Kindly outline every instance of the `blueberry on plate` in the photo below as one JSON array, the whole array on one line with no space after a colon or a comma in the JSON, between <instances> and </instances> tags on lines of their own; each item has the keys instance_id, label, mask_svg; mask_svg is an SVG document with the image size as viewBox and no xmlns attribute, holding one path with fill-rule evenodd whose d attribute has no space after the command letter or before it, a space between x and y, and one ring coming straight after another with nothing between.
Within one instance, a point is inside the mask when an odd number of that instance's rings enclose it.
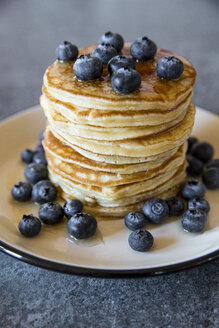
<instances>
[{"instance_id":1,"label":"blueberry on plate","mask_svg":"<svg viewBox=\"0 0 219 328\"><path fill-rule=\"evenodd\" d=\"M21 234L26 237L33 237L37 235L38 235L41 230L41 227L42 225L39 219L31 214L32 215L24 215L22 219L19 223L18 227Z\"/></svg>"},{"instance_id":2,"label":"blueberry on plate","mask_svg":"<svg viewBox=\"0 0 219 328\"><path fill-rule=\"evenodd\" d=\"M42 144L38 144L35 148L35 152L44 152L44 148Z\"/></svg>"},{"instance_id":3,"label":"blueberry on plate","mask_svg":"<svg viewBox=\"0 0 219 328\"><path fill-rule=\"evenodd\" d=\"M53 224L57 223L63 219L64 215L64 211L62 207L57 203L52 202L48 202L41 205L39 209L39 218L46 224Z\"/></svg>"},{"instance_id":4,"label":"blueberry on plate","mask_svg":"<svg viewBox=\"0 0 219 328\"><path fill-rule=\"evenodd\" d=\"M108 44L100 44L93 50L92 55L100 59L103 64L107 64L111 58L117 55L117 51L116 50L112 45Z\"/></svg>"},{"instance_id":5,"label":"blueberry on plate","mask_svg":"<svg viewBox=\"0 0 219 328\"><path fill-rule=\"evenodd\" d=\"M118 52L120 52L122 49L124 45L124 41L123 37L120 34L116 33L112 33L110 30L100 37L99 43L103 43L112 45L116 50Z\"/></svg>"},{"instance_id":6,"label":"blueberry on plate","mask_svg":"<svg viewBox=\"0 0 219 328\"><path fill-rule=\"evenodd\" d=\"M207 188L213 190L215 190L219 188L219 168L217 167L211 167L209 168L208 168L204 171L202 176L202 180Z\"/></svg>"},{"instance_id":7,"label":"blueberry on plate","mask_svg":"<svg viewBox=\"0 0 219 328\"><path fill-rule=\"evenodd\" d=\"M108 63L108 70L110 74L110 75L114 72L120 68L125 67L129 67L133 69L135 69L136 65L134 59L130 56L116 55L118 56L113 57Z\"/></svg>"},{"instance_id":8,"label":"blueberry on plate","mask_svg":"<svg viewBox=\"0 0 219 328\"><path fill-rule=\"evenodd\" d=\"M148 220L150 220L152 223L159 224L165 221L169 216L169 208L166 202L163 200L159 198L154 198L149 200L144 204L143 208L143 212Z\"/></svg>"},{"instance_id":9,"label":"blueberry on plate","mask_svg":"<svg viewBox=\"0 0 219 328\"><path fill-rule=\"evenodd\" d=\"M15 184L12 189L12 195L15 200L23 202L24 201L28 201L31 197L32 187L30 183L26 182L19 182Z\"/></svg>"},{"instance_id":10,"label":"blueberry on plate","mask_svg":"<svg viewBox=\"0 0 219 328\"><path fill-rule=\"evenodd\" d=\"M76 59L78 55L78 47L73 44L67 41L63 41L56 49L56 56L57 60L62 61L70 61Z\"/></svg>"},{"instance_id":11,"label":"blueberry on plate","mask_svg":"<svg viewBox=\"0 0 219 328\"><path fill-rule=\"evenodd\" d=\"M65 202L64 207L63 206L65 216L69 219L75 214L78 213L82 212L83 208L83 203L78 199L73 199Z\"/></svg>"},{"instance_id":12,"label":"blueberry on plate","mask_svg":"<svg viewBox=\"0 0 219 328\"><path fill-rule=\"evenodd\" d=\"M202 161L201 161L197 158L191 155L187 155L187 157L186 158L189 165L186 169L187 174L188 176L197 177L202 173L204 165Z\"/></svg>"},{"instance_id":13,"label":"blueberry on plate","mask_svg":"<svg viewBox=\"0 0 219 328\"><path fill-rule=\"evenodd\" d=\"M200 181L195 179L193 179L184 183L181 190L181 195L182 193L183 198L188 199L197 198L195 197L203 198L205 194L206 190L206 188L204 184Z\"/></svg>"},{"instance_id":14,"label":"blueberry on plate","mask_svg":"<svg viewBox=\"0 0 219 328\"><path fill-rule=\"evenodd\" d=\"M200 160L205 163L206 163L211 160L214 154L214 150L212 146L207 142L198 142L194 144L191 149L191 155L192 155Z\"/></svg>"},{"instance_id":15,"label":"blueberry on plate","mask_svg":"<svg viewBox=\"0 0 219 328\"><path fill-rule=\"evenodd\" d=\"M32 200L37 203L39 204L43 204L48 202L52 202L56 200L57 196L57 190L54 184L48 180L43 180L38 182L33 186L32 193Z\"/></svg>"},{"instance_id":16,"label":"blueberry on plate","mask_svg":"<svg viewBox=\"0 0 219 328\"><path fill-rule=\"evenodd\" d=\"M170 197L166 200L169 210L169 216L177 216L181 215L184 211L185 206L182 198L173 196L174 197Z\"/></svg>"},{"instance_id":17,"label":"blueberry on plate","mask_svg":"<svg viewBox=\"0 0 219 328\"><path fill-rule=\"evenodd\" d=\"M146 219L145 215L141 212L135 211L131 211L133 212L129 212L125 217L125 219L124 221L127 228L133 231L139 229L144 228L146 224Z\"/></svg>"},{"instance_id":18,"label":"blueberry on plate","mask_svg":"<svg viewBox=\"0 0 219 328\"><path fill-rule=\"evenodd\" d=\"M111 77L111 84L113 89L118 93L126 94L129 93L136 91L139 87L141 83L141 77L139 73L135 70L129 67L123 67L114 72Z\"/></svg>"},{"instance_id":19,"label":"blueberry on plate","mask_svg":"<svg viewBox=\"0 0 219 328\"><path fill-rule=\"evenodd\" d=\"M128 242L130 246L133 250L142 252L147 251L153 246L154 240L153 236L152 235L149 231L141 229L139 229L134 231L129 235Z\"/></svg>"},{"instance_id":20,"label":"blueberry on plate","mask_svg":"<svg viewBox=\"0 0 219 328\"><path fill-rule=\"evenodd\" d=\"M141 61L146 61L154 58L155 54L156 54L157 48L156 44L151 40L145 36L139 38L131 44L130 50L131 54L136 60Z\"/></svg>"},{"instance_id":21,"label":"blueberry on plate","mask_svg":"<svg viewBox=\"0 0 219 328\"><path fill-rule=\"evenodd\" d=\"M81 55L75 62L73 66L73 69L76 76L79 81L87 81L94 80L100 78L101 75L103 70L103 65L100 59L89 54L85 54L87 55Z\"/></svg>"},{"instance_id":22,"label":"blueberry on plate","mask_svg":"<svg viewBox=\"0 0 219 328\"><path fill-rule=\"evenodd\" d=\"M191 151L192 146L199 141L198 140L196 137L192 136L190 136L187 140L188 148L187 149L187 153L188 155Z\"/></svg>"},{"instance_id":23,"label":"blueberry on plate","mask_svg":"<svg viewBox=\"0 0 219 328\"><path fill-rule=\"evenodd\" d=\"M208 202L208 201L203 198L201 198L195 197L197 198L190 199L188 202L188 209L191 210L195 210L197 209L203 211L207 213L210 211L210 206Z\"/></svg>"},{"instance_id":24,"label":"blueberry on plate","mask_svg":"<svg viewBox=\"0 0 219 328\"><path fill-rule=\"evenodd\" d=\"M218 159L213 159L208 162L206 166L206 168L215 167L219 168L219 159L217 158Z\"/></svg>"},{"instance_id":25,"label":"blueberry on plate","mask_svg":"<svg viewBox=\"0 0 219 328\"><path fill-rule=\"evenodd\" d=\"M197 209L193 210L189 210L189 209L185 212L184 212L181 218L181 222L184 229L185 230L189 232L201 232L205 227L207 220L207 216L206 212Z\"/></svg>"},{"instance_id":26,"label":"blueberry on plate","mask_svg":"<svg viewBox=\"0 0 219 328\"><path fill-rule=\"evenodd\" d=\"M42 130L39 135L39 140L41 144L44 139L45 135L45 130Z\"/></svg>"},{"instance_id":27,"label":"blueberry on plate","mask_svg":"<svg viewBox=\"0 0 219 328\"><path fill-rule=\"evenodd\" d=\"M21 154L21 157L22 161L28 164L30 164L32 162L34 154L35 154L35 152L29 149L25 149Z\"/></svg>"},{"instance_id":28,"label":"blueberry on plate","mask_svg":"<svg viewBox=\"0 0 219 328\"><path fill-rule=\"evenodd\" d=\"M77 239L83 239L88 238L94 235L96 231L97 227L97 222L95 218L91 215L87 213L77 213L72 216L68 222L67 227L69 234L73 237Z\"/></svg>"},{"instance_id":29,"label":"blueberry on plate","mask_svg":"<svg viewBox=\"0 0 219 328\"><path fill-rule=\"evenodd\" d=\"M38 163L30 163L25 169L24 174L27 181L33 184L34 184L41 180L46 180L48 177L48 172L47 168L44 164Z\"/></svg>"},{"instance_id":30,"label":"blueberry on plate","mask_svg":"<svg viewBox=\"0 0 219 328\"><path fill-rule=\"evenodd\" d=\"M45 156L45 152L39 151L38 153L37 151L33 157L33 163L39 163L44 165L47 166L47 161Z\"/></svg>"},{"instance_id":31,"label":"blueberry on plate","mask_svg":"<svg viewBox=\"0 0 219 328\"><path fill-rule=\"evenodd\" d=\"M179 79L179 78L182 74L184 70L184 66L183 62L179 59L173 56L167 56L162 58L157 62L156 69L158 76L164 79Z\"/></svg>"}]
</instances>

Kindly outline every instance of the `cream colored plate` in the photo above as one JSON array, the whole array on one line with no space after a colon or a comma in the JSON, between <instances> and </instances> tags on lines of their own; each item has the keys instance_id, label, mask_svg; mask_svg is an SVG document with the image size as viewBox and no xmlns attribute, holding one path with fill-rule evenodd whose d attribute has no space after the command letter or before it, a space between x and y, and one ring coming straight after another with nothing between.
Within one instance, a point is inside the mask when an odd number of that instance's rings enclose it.
<instances>
[{"instance_id":1,"label":"cream colored plate","mask_svg":"<svg viewBox=\"0 0 219 328\"><path fill-rule=\"evenodd\" d=\"M29 239L21 236L17 228L18 223L24 214L38 214L38 207L30 202L22 204L13 201L10 194L12 186L17 182L24 180L23 173L25 166L20 159L20 152L26 148L34 148L38 141L38 135L45 125L45 120L42 112L39 107L34 107L0 123L0 179L1 183L0 194L0 249L8 254L30 263L55 270L71 272L104 273L126 273L143 272L158 273L177 269L191 265L213 257L218 254L219 242L219 191L208 191L206 198L210 202L211 208L206 229L203 233L195 234L183 232L179 219L169 219L164 225L149 225L145 227L153 234L155 241L153 249L146 253L139 253L132 250L127 243L130 232L124 225L123 220L105 220L98 219L98 225L99 229L96 238L84 242L76 243L69 237L66 228L67 219L55 226L44 226L40 234L36 237ZM198 109L193 134L201 140L208 141L214 145L215 151L215 157L219 157L219 117L202 109Z\"/></svg>"}]
</instances>

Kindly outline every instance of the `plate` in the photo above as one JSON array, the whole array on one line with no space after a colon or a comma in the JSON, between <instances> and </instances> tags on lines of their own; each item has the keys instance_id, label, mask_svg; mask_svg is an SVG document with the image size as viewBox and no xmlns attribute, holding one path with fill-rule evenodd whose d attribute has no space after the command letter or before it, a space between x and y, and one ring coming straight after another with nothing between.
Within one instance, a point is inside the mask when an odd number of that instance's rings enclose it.
<instances>
[{"instance_id":1,"label":"plate","mask_svg":"<svg viewBox=\"0 0 219 328\"><path fill-rule=\"evenodd\" d=\"M42 231L38 236L29 239L22 236L19 232L17 226L23 215L32 213L38 215L38 206L30 202L20 204L13 200L10 194L12 186L17 182L24 180L23 173L25 166L20 159L20 152L26 148L34 148L37 142L39 133L45 126L45 120L42 110L38 106L22 112L0 123L0 179L1 183L0 194L0 249L4 252L19 259L38 266L58 271L74 273L100 274L161 273L183 268L211 259L218 255L219 243L219 201L219 191L207 191L206 199L210 202L211 209L205 231L197 234L188 233L184 231L178 218L169 219L162 225L148 225L147 229L153 234L155 241L153 250L143 253L133 251L128 244L128 237L130 232L124 225L123 220L104 220L98 217L98 230L96 237L85 241L77 242L69 237L66 228L67 219L55 226L44 225ZM213 144L215 149L215 157L219 157L219 118L205 110L197 108L196 121L193 132L200 140L207 141Z\"/></svg>"}]
</instances>

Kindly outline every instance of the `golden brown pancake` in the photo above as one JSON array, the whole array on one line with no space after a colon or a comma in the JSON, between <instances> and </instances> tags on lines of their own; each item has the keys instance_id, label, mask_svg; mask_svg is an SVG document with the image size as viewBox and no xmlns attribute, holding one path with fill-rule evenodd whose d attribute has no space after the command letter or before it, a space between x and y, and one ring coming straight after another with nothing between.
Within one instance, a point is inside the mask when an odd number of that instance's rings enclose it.
<instances>
[{"instance_id":1,"label":"golden brown pancake","mask_svg":"<svg viewBox=\"0 0 219 328\"><path fill-rule=\"evenodd\" d=\"M50 120L50 126L51 130L55 132L57 136L62 139L71 147L75 146L96 154L109 155L113 155L135 157L140 157L153 156L161 153L166 152L184 143L191 133L194 122L195 112L195 106L191 103L188 108L184 120L173 128L158 134L152 135L144 137L124 140L108 141L110 140L91 140L86 138L86 134L83 138L81 137L76 137L69 133L69 131L64 131L57 126L55 121Z\"/></svg>"},{"instance_id":2,"label":"golden brown pancake","mask_svg":"<svg viewBox=\"0 0 219 328\"><path fill-rule=\"evenodd\" d=\"M59 159L60 161L77 165L83 168L87 168L95 171L108 172L120 174L130 174L150 170L159 167L166 162L175 155L177 151L181 151L182 155L184 154L187 148L187 143L183 144L180 148L173 149L173 150L162 154L162 156L154 158L152 157L147 161L138 163L124 164L116 164L108 163L105 161L100 161L94 160L82 155L77 151L62 142L57 138L53 134L49 127L47 127L45 135L44 144L45 151L55 158ZM126 159L130 160L133 158L128 158Z\"/></svg>"},{"instance_id":3,"label":"golden brown pancake","mask_svg":"<svg viewBox=\"0 0 219 328\"><path fill-rule=\"evenodd\" d=\"M82 137L82 139L85 135L87 139L102 140L108 140L112 141L116 140L133 139L144 137L152 135L157 134L170 129L181 123L185 117L186 111L182 112L177 118L169 122L158 125L135 126L133 127L101 127L92 125L80 124L75 123L70 121L54 108L50 111L44 107L44 111L48 119L52 126L55 126L55 129L63 131L64 133L68 133L74 137Z\"/></svg>"},{"instance_id":4,"label":"golden brown pancake","mask_svg":"<svg viewBox=\"0 0 219 328\"><path fill-rule=\"evenodd\" d=\"M60 113L64 116L70 121L75 123L95 126L110 127L129 127L134 126L157 125L164 123L167 123L177 118L181 114L185 111L191 101L192 92L188 95L175 107L171 107L167 110L162 110L157 109L151 110L127 110L123 111L119 110L102 110L94 108L88 108L76 106L71 104L67 102L61 101L51 96L44 84L43 89L43 94L40 99L40 102L43 109L51 112L55 109L56 111Z\"/></svg>"},{"instance_id":5,"label":"golden brown pancake","mask_svg":"<svg viewBox=\"0 0 219 328\"><path fill-rule=\"evenodd\" d=\"M137 211L137 210L141 211L145 202L149 199L155 197L161 198L162 199L166 199L174 195L177 195L180 189L180 184L178 184L169 189L168 189L163 192L159 193L159 191L148 193L147 192L147 197L143 201L137 202L134 204L122 206L112 207L101 206L95 203L93 204L84 201L84 210L87 212L99 217L104 217L104 219L120 218L125 216L125 215L131 211ZM59 192L62 198L66 200L70 200L75 197L72 194L66 193L58 186Z\"/></svg>"},{"instance_id":6,"label":"golden brown pancake","mask_svg":"<svg viewBox=\"0 0 219 328\"><path fill-rule=\"evenodd\" d=\"M138 91L128 94L118 94L112 88L110 82L110 76L106 67L100 79L93 81L84 82L78 81L73 72L73 62L61 62L57 61L48 68L44 76L44 84L51 95L57 99L77 106L100 109L125 111L153 109L168 110L171 104L171 108L177 106L193 89L196 79L196 73L193 67L188 60L169 51L162 49L158 49L154 59L149 61L136 63L136 69L141 75L142 80L141 85ZM156 71L156 64L161 58L168 55L177 57L183 61L184 65L184 71L178 80L165 80L158 77ZM80 54L92 53L95 45L80 50ZM125 55L130 55L130 45L127 43L121 53Z\"/></svg>"},{"instance_id":7,"label":"golden brown pancake","mask_svg":"<svg viewBox=\"0 0 219 328\"><path fill-rule=\"evenodd\" d=\"M49 166L50 166L68 179L71 180L86 184L103 187L109 187L122 185L135 182L143 181L152 178L153 176L174 170L184 162L185 154L181 146L175 155L167 160L158 167L148 169L144 171L128 174L121 174L97 170L83 167L79 165L68 162L59 157L53 156L55 155L46 150L47 158Z\"/></svg>"},{"instance_id":8,"label":"golden brown pancake","mask_svg":"<svg viewBox=\"0 0 219 328\"><path fill-rule=\"evenodd\" d=\"M77 182L77 181L72 179L70 180L68 176L66 176L64 172L58 169L51 165L49 167L49 171L51 176L57 176L61 184L61 179L66 185L74 187L72 188L85 194L89 197L97 197L103 200L103 202L113 201L115 205L116 200L123 198L128 198L128 202L131 201L131 196L135 196L139 194L144 193L151 190L156 188L165 182L169 183L173 176L179 172L184 174L184 169L186 165L185 161L181 166L175 168L171 171L163 172L149 179L138 182L131 183L109 187L101 187L89 184Z\"/></svg>"},{"instance_id":9,"label":"golden brown pancake","mask_svg":"<svg viewBox=\"0 0 219 328\"><path fill-rule=\"evenodd\" d=\"M114 216L120 216L122 210L128 212L129 207L133 210L139 209L139 203L143 204L148 199L155 197L159 197L167 192L166 197L176 195L179 190L179 186L182 181L184 181L185 175L185 166L183 165L173 174L166 175L164 181L158 178L143 184L144 189L140 184L140 192L138 187L134 192L131 189L131 195L126 193L130 190L129 185L124 186L122 190L118 190L115 195L115 190L111 190L111 194L105 192L104 188L101 188L83 185L69 180L50 169L50 180L59 187L60 195L66 200L74 198L77 198L82 200L86 208L91 208L100 214L108 213ZM132 183L130 187L135 187ZM112 196L112 192L114 192L114 196Z\"/></svg>"},{"instance_id":10,"label":"golden brown pancake","mask_svg":"<svg viewBox=\"0 0 219 328\"><path fill-rule=\"evenodd\" d=\"M139 210L147 199L154 197L164 198L174 195L179 191L180 183L184 180L186 163L185 159L186 141L191 133L194 122L195 108L191 100L193 89L196 79L196 72L188 60L167 50L158 49L154 59L146 62L136 62L136 70L140 73L142 80L139 90L129 94L118 94L111 88L110 77L106 66L100 79L94 81L84 82L78 81L73 72L73 61L67 62L61 62L57 61L47 69L44 78L43 93L40 100L48 121L44 143L50 178L58 187L61 195L64 199L79 198L84 202L85 210L107 217L119 217L131 210ZM159 78L156 72L156 65L159 59L168 55L177 57L184 62L184 71L178 80L166 80ZM92 53L95 45L80 50L80 54ZM121 54L130 55L130 45L126 44Z\"/></svg>"}]
</instances>

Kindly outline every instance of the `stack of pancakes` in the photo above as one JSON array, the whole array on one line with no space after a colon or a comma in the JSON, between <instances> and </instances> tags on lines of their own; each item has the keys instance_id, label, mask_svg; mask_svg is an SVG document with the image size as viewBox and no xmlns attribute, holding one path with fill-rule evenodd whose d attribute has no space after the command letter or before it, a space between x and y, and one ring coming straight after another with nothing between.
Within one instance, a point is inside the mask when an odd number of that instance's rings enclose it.
<instances>
[{"instance_id":1,"label":"stack of pancakes","mask_svg":"<svg viewBox=\"0 0 219 328\"><path fill-rule=\"evenodd\" d=\"M179 80L165 80L158 77L156 71L156 64L161 57L175 54L159 48L153 61L136 63L136 70L141 74L142 82L139 90L129 94L118 94L112 88L110 82L110 76L105 66L102 77L96 81L82 82L78 81L73 72L73 62L61 62L57 61L48 68L44 76L43 93L41 97L41 105L48 119L44 143L48 164L50 178L59 188L61 195L64 199L78 198L82 200L86 211L94 214L109 217L120 217L132 210L141 209L145 201L150 198L157 197L164 198L178 194L180 183L185 179L185 162L186 141L191 133L194 122L195 109L191 99L196 77L196 73L192 65L184 58L176 56L184 62L184 71ZM94 45L80 50L80 54L92 53ZM122 52L125 55L130 55L130 45L126 44Z\"/></svg>"}]
</instances>

